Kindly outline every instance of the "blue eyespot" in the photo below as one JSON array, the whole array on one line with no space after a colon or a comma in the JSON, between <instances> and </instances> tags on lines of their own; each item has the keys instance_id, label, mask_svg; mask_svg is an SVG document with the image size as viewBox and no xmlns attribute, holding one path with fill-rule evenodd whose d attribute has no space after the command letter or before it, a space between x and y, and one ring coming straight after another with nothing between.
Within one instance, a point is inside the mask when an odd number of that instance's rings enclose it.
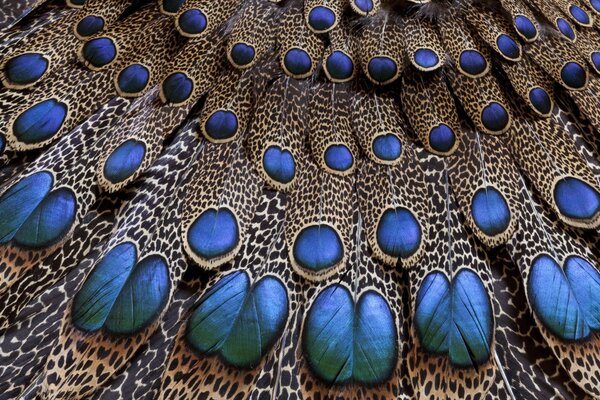
<instances>
[{"instance_id":1,"label":"blue eyespot","mask_svg":"<svg viewBox=\"0 0 600 400\"><path fill-rule=\"evenodd\" d=\"M10 59L5 65L5 69L4 72L7 79L11 84L24 85L30 84L41 78L48 68L49 64L48 60L41 53L26 53Z\"/></svg>"},{"instance_id":2,"label":"blue eyespot","mask_svg":"<svg viewBox=\"0 0 600 400\"><path fill-rule=\"evenodd\" d=\"M201 33L206 29L207 23L207 19L204 13L197 9L191 9L186 11L179 17L178 21L180 29L185 33L191 35L197 35Z\"/></svg>"},{"instance_id":3,"label":"blue eyespot","mask_svg":"<svg viewBox=\"0 0 600 400\"><path fill-rule=\"evenodd\" d=\"M352 60L348 55L341 51L335 51L328 56L326 61L325 66L328 72L332 79L339 80L344 80L348 79L352 76L354 69L354 64Z\"/></svg>"},{"instance_id":4,"label":"blue eyespot","mask_svg":"<svg viewBox=\"0 0 600 400\"><path fill-rule=\"evenodd\" d=\"M81 20L78 24L76 28L77 33L82 37L86 37L91 36L103 30L105 23L103 18L98 16L92 15L88 15Z\"/></svg>"},{"instance_id":5,"label":"blue eyespot","mask_svg":"<svg viewBox=\"0 0 600 400\"><path fill-rule=\"evenodd\" d=\"M116 46L111 39L104 37L93 39L85 43L83 47L83 57L88 63L97 68L100 68L109 64L116 58L117 52Z\"/></svg>"},{"instance_id":6,"label":"blue eyespot","mask_svg":"<svg viewBox=\"0 0 600 400\"><path fill-rule=\"evenodd\" d=\"M236 43L232 48L230 52L230 56L234 63L238 66L245 66L249 64L254 60L255 54L255 50L253 46L242 43Z\"/></svg>"},{"instance_id":7,"label":"blue eyespot","mask_svg":"<svg viewBox=\"0 0 600 400\"><path fill-rule=\"evenodd\" d=\"M517 15L514 20L514 23L517 30L522 36L529 40L531 40L536 37L537 33L537 29L533 23L530 19L523 15Z\"/></svg>"},{"instance_id":8,"label":"blue eyespot","mask_svg":"<svg viewBox=\"0 0 600 400\"><path fill-rule=\"evenodd\" d=\"M477 76L483 73L487 68L488 63L484 57L479 51L475 50L464 50L460 55L459 59L460 67L467 73L474 76Z\"/></svg>"},{"instance_id":9,"label":"blue eyespot","mask_svg":"<svg viewBox=\"0 0 600 400\"><path fill-rule=\"evenodd\" d=\"M395 61L388 57L383 56L381 57L375 57L370 60L368 64L368 72L370 77L376 81L380 83L384 83L390 80L396 76L398 70L397 65Z\"/></svg>"},{"instance_id":10,"label":"blue eyespot","mask_svg":"<svg viewBox=\"0 0 600 400\"><path fill-rule=\"evenodd\" d=\"M310 57L306 51L296 48L288 50L284 57L284 63L285 67L290 74L295 75L302 75L306 74L311 70L312 66L312 61Z\"/></svg>"},{"instance_id":11,"label":"blue eyespot","mask_svg":"<svg viewBox=\"0 0 600 400\"><path fill-rule=\"evenodd\" d=\"M150 76L149 70L144 66L140 64L132 64L122 70L119 74L117 80L118 87L121 92L131 94L141 92L147 86Z\"/></svg>"}]
</instances>

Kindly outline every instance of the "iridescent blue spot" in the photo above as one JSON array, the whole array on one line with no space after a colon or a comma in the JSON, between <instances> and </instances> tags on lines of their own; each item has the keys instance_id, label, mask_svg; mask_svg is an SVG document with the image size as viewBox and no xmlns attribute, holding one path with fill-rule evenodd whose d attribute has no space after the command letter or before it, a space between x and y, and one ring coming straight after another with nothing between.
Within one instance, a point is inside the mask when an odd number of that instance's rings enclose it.
<instances>
[{"instance_id":1,"label":"iridescent blue spot","mask_svg":"<svg viewBox=\"0 0 600 400\"><path fill-rule=\"evenodd\" d=\"M422 234L420 225L412 212L405 208L399 207L400 208L386 210L382 215L377 226L376 237L379 248L387 255L396 258L407 258L413 255L418 249L421 243Z\"/></svg>"},{"instance_id":2,"label":"iridescent blue spot","mask_svg":"<svg viewBox=\"0 0 600 400\"><path fill-rule=\"evenodd\" d=\"M8 243L15 235L29 217L49 193L53 184L53 176L47 172L39 172L31 175L20 180L0 196L0 244Z\"/></svg>"},{"instance_id":3,"label":"iridescent blue spot","mask_svg":"<svg viewBox=\"0 0 600 400\"><path fill-rule=\"evenodd\" d=\"M223 277L203 295L188 322L185 333L186 340L195 352L201 355L219 354L226 364L239 368L254 368L269 351L281 334L288 316L288 304L287 291L279 279L269 275L262 278L251 286L247 274L239 271Z\"/></svg>"},{"instance_id":4,"label":"iridescent blue spot","mask_svg":"<svg viewBox=\"0 0 600 400\"><path fill-rule=\"evenodd\" d=\"M390 58L384 56L382 57L375 57L370 60L368 64L368 72L370 77L379 83L383 83L388 81L395 77L398 71L396 62Z\"/></svg>"},{"instance_id":5,"label":"iridescent blue spot","mask_svg":"<svg viewBox=\"0 0 600 400\"><path fill-rule=\"evenodd\" d=\"M600 12L600 0L589 0L589 3L592 8L597 12Z\"/></svg>"},{"instance_id":6,"label":"iridescent blue spot","mask_svg":"<svg viewBox=\"0 0 600 400\"><path fill-rule=\"evenodd\" d=\"M593 218L597 215L600 210L600 195L597 190L587 183L575 177L567 177L558 181L554 188L554 200L561 214L569 218L576 219L585 220Z\"/></svg>"},{"instance_id":7,"label":"iridescent blue spot","mask_svg":"<svg viewBox=\"0 0 600 400\"><path fill-rule=\"evenodd\" d=\"M278 146L270 146L265 152L263 158L263 167L268 176L279 183L286 184L292 181L295 175L295 161L293 155L287 150L283 150Z\"/></svg>"},{"instance_id":8,"label":"iridescent blue spot","mask_svg":"<svg viewBox=\"0 0 600 400\"><path fill-rule=\"evenodd\" d=\"M293 254L296 261L302 268L316 272L333 267L342 260L344 251L340 237L332 227L322 224L316 224L303 228L295 239L293 246Z\"/></svg>"},{"instance_id":9,"label":"iridescent blue spot","mask_svg":"<svg viewBox=\"0 0 600 400\"><path fill-rule=\"evenodd\" d=\"M556 22L557 27L562 34L566 37L571 40L575 40L575 33L572 28L570 24L564 19L562 18L558 18Z\"/></svg>"},{"instance_id":10,"label":"iridescent blue spot","mask_svg":"<svg viewBox=\"0 0 600 400\"><path fill-rule=\"evenodd\" d=\"M537 33L537 29L533 23L530 19L523 15L517 15L514 20L515 26L518 32L524 37L529 40L531 40L536 37Z\"/></svg>"},{"instance_id":11,"label":"iridescent blue spot","mask_svg":"<svg viewBox=\"0 0 600 400\"><path fill-rule=\"evenodd\" d=\"M519 44L513 39L509 36L505 34L502 34L497 38L496 43L500 51L506 58L513 59L518 59L521 54L521 49Z\"/></svg>"},{"instance_id":12,"label":"iridescent blue spot","mask_svg":"<svg viewBox=\"0 0 600 400\"><path fill-rule=\"evenodd\" d=\"M451 284L446 275L438 271L429 273L425 278L417 294L415 314L415 326L421 346L429 352L442 355L447 354L451 363L456 366L477 368L483 364L489 359L493 333L493 314L490 299L480 278L474 271L465 268L460 270L454 277Z\"/></svg>"},{"instance_id":13,"label":"iridescent blue spot","mask_svg":"<svg viewBox=\"0 0 600 400\"><path fill-rule=\"evenodd\" d=\"M569 256L565 261L564 271L553 258L546 254L542 254L534 259L527 284L528 295L533 309L537 316L546 328L555 335L564 340L571 341L580 341L588 338L592 331L600 330L600 273L586 260L577 256Z\"/></svg>"},{"instance_id":14,"label":"iridescent blue spot","mask_svg":"<svg viewBox=\"0 0 600 400\"><path fill-rule=\"evenodd\" d=\"M106 160L103 170L103 174L106 179L112 183L115 184L122 182L131 177L140 166L143 160L145 153L145 147L144 143L136 140L131 139L124 142L116 148Z\"/></svg>"},{"instance_id":15,"label":"iridescent blue spot","mask_svg":"<svg viewBox=\"0 0 600 400\"><path fill-rule=\"evenodd\" d=\"M207 23L207 19L204 13L197 9L190 9L181 14L178 20L179 28L185 33L191 35L196 35L202 33L206 29Z\"/></svg>"},{"instance_id":16,"label":"iridescent blue spot","mask_svg":"<svg viewBox=\"0 0 600 400\"><path fill-rule=\"evenodd\" d=\"M496 102L492 102L483 109L481 116L481 119L484 126L487 129L494 132L499 132L506 128L509 122L509 117L508 113L504 107L500 104Z\"/></svg>"},{"instance_id":17,"label":"iridescent blue spot","mask_svg":"<svg viewBox=\"0 0 600 400\"><path fill-rule=\"evenodd\" d=\"M0 134L0 153L1 155L4 151L6 147L6 140L4 136L5 135Z\"/></svg>"},{"instance_id":18,"label":"iridescent blue spot","mask_svg":"<svg viewBox=\"0 0 600 400\"><path fill-rule=\"evenodd\" d=\"M487 68L487 62L483 55L479 51L475 50L464 50L460 55L459 59L460 67L467 73L471 75L476 76L482 74Z\"/></svg>"},{"instance_id":19,"label":"iridescent blue spot","mask_svg":"<svg viewBox=\"0 0 600 400\"><path fill-rule=\"evenodd\" d=\"M169 13L177 13L185 1L186 0L162 0L162 6L165 11Z\"/></svg>"},{"instance_id":20,"label":"iridescent blue spot","mask_svg":"<svg viewBox=\"0 0 600 400\"><path fill-rule=\"evenodd\" d=\"M352 60L348 55L341 51L334 51L328 56L326 61L325 66L328 72L332 79L339 80L344 80L348 79L352 76L354 69L354 64Z\"/></svg>"},{"instance_id":21,"label":"iridescent blue spot","mask_svg":"<svg viewBox=\"0 0 600 400\"><path fill-rule=\"evenodd\" d=\"M532 104L538 112L545 115L549 114L551 110L552 102L548 93L543 88L537 87L529 90L529 99Z\"/></svg>"},{"instance_id":22,"label":"iridescent blue spot","mask_svg":"<svg viewBox=\"0 0 600 400\"><path fill-rule=\"evenodd\" d=\"M591 54L591 59L596 71L600 71L600 52L599 52L596 51Z\"/></svg>"},{"instance_id":23,"label":"iridescent blue spot","mask_svg":"<svg viewBox=\"0 0 600 400\"><path fill-rule=\"evenodd\" d=\"M223 110L218 110L210 116L205 124L206 133L213 139L222 140L231 138L237 133L238 127L238 121L235 113Z\"/></svg>"},{"instance_id":24,"label":"iridescent blue spot","mask_svg":"<svg viewBox=\"0 0 600 400\"><path fill-rule=\"evenodd\" d=\"M372 0L353 0L354 3L358 9L365 13L372 11L374 6Z\"/></svg>"},{"instance_id":25,"label":"iridescent blue spot","mask_svg":"<svg viewBox=\"0 0 600 400\"><path fill-rule=\"evenodd\" d=\"M92 15L88 15L81 20L77 25L76 30L78 34L82 37L86 37L91 36L99 32L104 29L105 22L103 18L98 16Z\"/></svg>"},{"instance_id":26,"label":"iridescent blue spot","mask_svg":"<svg viewBox=\"0 0 600 400\"><path fill-rule=\"evenodd\" d=\"M30 84L40 79L47 69L49 64L48 60L41 53L26 53L12 58L6 63L4 72L7 80L10 83L18 85L25 85Z\"/></svg>"},{"instance_id":27,"label":"iridescent blue spot","mask_svg":"<svg viewBox=\"0 0 600 400\"><path fill-rule=\"evenodd\" d=\"M575 5L571 5L568 10L575 20L584 25L586 25L590 23L590 18L588 14L581 8Z\"/></svg>"},{"instance_id":28,"label":"iridescent blue spot","mask_svg":"<svg viewBox=\"0 0 600 400\"><path fill-rule=\"evenodd\" d=\"M230 252L236 247L239 242L239 231L237 219L233 213L227 208L222 208L218 209L209 209L205 211L193 222L188 231L187 238L189 246L195 254L205 259L212 259L223 256Z\"/></svg>"},{"instance_id":29,"label":"iridescent blue spot","mask_svg":"<svg viewBox=\"0 0 600 400\"><path fill-rule=\"evenodd\" d=\"M182 103L188 99L191 95L193 90L193 81L184 74L185 73L177 72L168 76L162 83L162 89L166 102L175 104Z\"/></svg>"},{"instance_id":30,"label":"iridescent blue spot","mask_svg":"<svg viewBox=\"0 0 600 400\"><path fill-rule=\"evenodd\" d=\"M100 37L89 41L84 44L82 54L83 52L83 57L88 63L97 68L100 68L112 62L115 58L117 54L117 50L115 44L111 39L104 37Z\"/></svg>"},{"instance_id":31,"label":"iridescent blue spot","mask_svg":"<svg viewBox=\"0 0 600 400\"><path fill-rule=\"evenodd\" d=\"M437 54L433 50L426 48L421 48L416 51L414 55L416 64L421 67L427 69L435 67L439 62L439 58Z\"/></svg>"},{"instance_id":32,"label":"iridescent blue spot","mask_svg":"<svg viewBox=\"0 0 600 400\"><path fill-rule=\"evenodd\" d=\"M308 21L310 25L315 31L319 32L323 32L329 30L335 24L336 20L336 16L334 12L329 8L324 6L316 6L310 10L308 17Z\"/></svg>"},{"instance_id":33,"label":"iridescent blue spot","mask_svg":"<svg viewBox=\"0 0 600 400\"><path fill-rule=\"evenodd\" d=\"M508 227L510 223L511 215L507 202L499 191L489 185L488 187L477 190L472 199L471 204L471 214L477 227L488 236L493 236L503 233Z\"/></svg>"},{"instance_id":34,"label":"iridescent blue spot","mask_svg":"<svg viewBox=\"0 0 600 400\"><path fill-rule=\"evenodd\" d=\"M24 143L37 143L42 142L50 138L56 134L62 126L67 114L67 105L53 99L49 99L38 103L22 113L17 117L13 125L13 133L18 140Z\"/></svg>"},{"instance_id":35,"label":"iridescent blue spot","mask_svg":"<svg viewBox=\"0 0 600 400\"><path fill-rule=\"evenodd\" d=\"M561 78L566 85L570 88L574 89L578 89L582 88L586 85L587 81L587 73L581 65L576 62L568 62L562 67L561 72Z\"/></svg>"},{"instance_id":36,"label":"iridescent blue spot","mask_svg":"<svg viewBox=\"0 0 600 400\"><path fill-rule=\"evenodd\" d=\"M429 142L431 147L435 150L439 152L444 153L450 151L453 147L456 141L455 135L452 129L447 125L445 124L441 124L433 128L432 128L429 134Z\"/></svg>"},{"instance_id":37,"label":"iridescent blue spot","mask_svg":"<svg viewBox=\"0 0 600 400\"><path fill-rule=\"evenodd\" d=\"M345 384L349 382L355 382L365 385L375 385L387 381L392 375L397 359L397 331L389 305L379 293L370 290L362 294L355 305L347 288L341 285L334 284L323 290L317 297L309 310L305 320L302 340L304 355L312 372L318 377L329 384Z\"/></svg>"},{"instance_id":38,"label":"iridescent blue spot","mask_svg":"<svg viewBox=\"0 0 600 400\"><path fill-rule=\"evenodd\" d=\"M325 153L324 159L327 166L333 170L341 171L345 171L352 167L354 160L351 152L346 146L342 145L333 145L328 147Z\"/></svg>"},{"instance_id":39,"label":"iridescent blue spot","mask_svg":"<svg viewBox=\"0 0 600 400\"><path fill-rule=\"evenodd\" d=\"M77 6L83 6L85 4L86 0L69 0L70 2L70 4Z\"/></svg>"},{"instance_id":40,"label":"iridescent blue spot","mask_svg":"<svg viewBox=\"0 0 600 400\"><path fill-rule=\"evenodd\" d=\"M401 156L402 150L402 144L400 140L395 135L391 134L387 134L385 135L381 135L375 138L372 146L375 156L381 160L386 161L393 161L397 159Z\"/></svg>"},{"instance_id":41,"label":"iridescent blue spot","mask_svg":"<svg viewBox=\"0 0 600 400\"><path fill-rule=\"evenodd\" d=\"M120 72L117 80L120 91L124 93L138 93L145 89L150 77L150 71L144 66L140 64L131 64Z\"/></svg>"},{"instance_id":42,"label":"iridescent blue spot","mask_svg":"<svg viewBox=\"0 0 600 400\"><path fill-rule=\"evenodd\" d=\"M245 66L251 63L254 59L255 55L255 51L253 46L242 43L236 43L232 48L230 54L232 61L238 66Z\"/></svg>"},{"instance_id":43,"label":"iridescent blue spot","mask_svg":"<svg viewBox=\"0 0 600 400\"><path fill-rule=\"evenodd\" d=\"M312 61L310 57L307 52L301 49L293 48L288 50L284 57L284 61L285 67L290 74L295 75L303 75L307 73L311 70L312 66Z\"/></svg>"}]
</instances>

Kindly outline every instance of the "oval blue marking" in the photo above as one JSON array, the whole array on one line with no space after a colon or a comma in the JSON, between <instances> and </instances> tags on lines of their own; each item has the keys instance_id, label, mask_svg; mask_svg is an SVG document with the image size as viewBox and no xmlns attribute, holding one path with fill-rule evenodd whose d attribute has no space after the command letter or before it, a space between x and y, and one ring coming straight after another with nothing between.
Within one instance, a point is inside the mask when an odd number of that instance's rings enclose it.
<instances>
[{"instance_id":1,"label":"oval blue marking","mask_svg":"<svg viewBox=\"0 0 600 400\"><path fill-rule=\"evenodd\" d=\"M372 11L374 6L372 0L353 0L354 3L358 9L365 13Z\"/></svg>"},{"instance_id":2,"label":"oval blue marking","mask_svg":"<svg viewBox=\"0 0 600 400\"><path fill-rule=\"evenodd\" d=\"M284 57L284 63L287 70L293 75L303 75L307 73L311 70L312 66L312 61L310 57L307 52L301 49L293 48L288 50Z\"/></svg>"},{"instance_id":3,"label":"oval blue marking","mask_svg":"<svg viewBox=\"0 0 600 400\"><path fill-rule=\"evenodd\" d=\"M421 243L422 235L421 228L417 220L411 211L403 207L397 207L399 208L386 210L382 215L378 223L376 233L376 237L378 245L383 252L387 255L395 258L399 257L403 258L407 258L413 255L418 249Z\"/></svg>"},{"instance_id":4,"label":"oval blue marking","mask_svg":"<svg viewBox=\"0 0 600 400\"><path fill-rule=\"evenodd\" d=\"M163 8L166 12L171 13L177 13L185 1L186 0L163 0L162 3Z\"/></svg>"},{"instance_id":5,"label":"oval blue marking","mask_svg":"<svg viewBox=\"0 0 600 400\"><path fill-rule=\"evenodd\" d=\"M188 231L187 236L188 243L192 251L197 255L206 259L211 259L223 256L230 252L235 248L239 241L239 231L237 219L229 209L221 208L219 210L209 209L205 211L193 222Z\"/></svg>"},{"instance_id":6,"label":"oval blue marking","mask_svg":"<svg viewBox=\"0 0 600 400\"><path fill-rule=\"evenodd\" d=\"M377 158L386 161L393 161L397 159L401 156L402 150L402 143L395 135L391 134L387 134L385 135L381 135L375 138L372 145L373 151Z\"/></svg>"},{"instance_id":7,"label":"oval blue marking","mask_svg":"<svg viewBox=\"0 0 600 400\"><path fill-rule=\"evenodd\" d=\"M426 48L421 48L416 51L414 55L415 61L420 67L428 69L436 66L439 62L439 58L437 54L433 50Z\"/></svg>"},{"instance_id":8,"label":"oval blue marking","mask_svg":"<svg viewBox=\"0 0 600 400\"><path fill-rule=\"evenodd\" d=\"M506 57L510 59L518 59L521 54L521 49L519 44L513 39L509 36L505 34L502 34L496 39L496 43L501 53Z\"/></svg>"},{"instance_id":9,"label":"oval blue marking","mask_svg":"<svg viewBox=\"0 0 600 400\"><path fill-rule=\"evenodd\" d=\"M508 113L504 107L500 104L496 102L491 102L482 110L481 119L483 124L485 128L491 131L497 132L501 131L506 128L509 122L509 117Z\"/></svg>"},{"instance_id":10,"label":"oval blue marking","mask_svg":"<svg viewBox=\"0 0 600 400\"><path fill-rule=\"evenodd\" d=\"M23 224L49 193L53 184L53 178L51 174L47 172L38 172L20 180L12 186L0 196L0 244L8 243L16 234Z\"/></svg>"},{"instance_id":11,"label":"oval blue marking","mask_svg":"<svg viewBox=\"0 0 600 400\"><path fill-rule=\"evenodd\" d=\"M48 60L41 53L27 53L11 58L5 65L4 73L8 81L13 84L20 85L26 85L34 82L41 78L48 68L49 64Z\"/></svg>"},{"instance_id":12,"label":"oval blue marking","mask_svg":"<svg viewBox=\"0 0 600 400\"><path fill-rule=\"evenodd\" d=\"M53 99L49 99L38 103L22 113L17 117L13 125L13 132L16 138L21 142L29 144L42 142L57 134L63 124L67 114L67 105Z\"/></svg>"},{"instance_id":13,"label":"oval blue marking","mask_svg":"<svg viewBox=\"0 0 600 400\"><path fill-rule=\"evenodd\" d=\"M121 91L125 93L138 93L145 89L150 78L150 72L146 67L140 64L132 64L123 69L119 74L117 80L118 86Z\"/></svg>"},{"instance_id":14,"label":"oval blue marking","mask_svg":"<svg viewBox=\"0 0 600 400\"><path fill-rule=\"evenodd\" d=\"M178 20L178 24L182 31L190 35L197 35L201 33L206 29L207 23L207 19L205 15L201 10L195 9L190 9L181 14Z\"/></svg>"},{"instance_id":15,"label":"oval blue marking","mask_svg":"<svg viewBox=\"0 0 600 400\"><path fill-rule=\"evenodd\" d=\"M489 236L493 236L503 233L509 226L511 218L510 210L504 197L499 191L489 185L488 187L477 190L472 199L471 204L471 214L475 223L479 229Z\"/></svg>"},{"instance_id":16,"label":"oval blue marking","mask_svg":"<svg viewBox=\"0 0 600 400\"><path fill-rule=\"evenodd\" d=\"M92 15L88 15L81 20L77 25L76 30L78 34L82 37L88 37L93 35L103 30L105 23L103 18L98 16Z\"/></svg>"},{"instance_id":17,"label":"oval blue marking","mask_svg":"<svg viewBox=\"0 0 600 400\"><path fill-rule=\"evenodd\" d=\"M345 171L352 167L354 160L352 154L348 148L344 145L332 145L326 149L324 157L326 165L333 170L341 171Z\"/></svg>"},{"instance_id":18,"label":"oval blue marking","mask_svg":"<svg viewBox=\"0 0 600 400\"><path fill-rule=\"evenodd\" d=\"M182 103L190 97L193 91L193 81L186 75L180 72L176 72L168 76L162 83L162 89L166 102L175 104Z\"/></svg>"},{"instance_id":19,"label":"oval blue marking","mask_svg":"<svg viewBox=\"0 0 600 400\"><path fill-rule=\"evenodd\" d=\"M432 128L429 134L429 142L431 147L436 151L444 153L450 151L453 147L456 141L456 137L454 132L447 124L441 124L433 128Z\"/></svg>"},{"instance_id":20,"label":"oval blue marking","mask_svg":"<svg viewBox=\"0 0 600 400\"><path fill-rule=\"evenodd\" d=\"M295 239L293 246L293 254L296 261L302 268L316 272L331 268L342 260L344 252L343 246L340 238L336 231L330 226L322 224L315 224L303 228Z\"/></svg>"},{"instance_id":21,"label":"oval blue marking","mask_svg":"<svg viewBox=\"0 0 600 400\"><path fill-rule=\"evenodd\" d=\"M86 0L69 0L70 3L77 6L83 6L85 4Z\"/></svg>"},{"instance_id":22,"label":"oval blue marking","mask_svg":"<svg viewBox=\"0 0 600 400\"><path fill-rule=\"evenodd\" d=\"M234 112L222 110L218 110L209 117L205 124L205 131L210 137L219 140L224 140L232 137L237 133L238 127L238 122L236 114Z\"/></svg>"},{"instance_id":23,"label":"oval blue marking","mask_svg":"<svg viewBox=\"0 0 600 400\"><path fill-rule=\"evenodd\" d=\"M581 8L575 5L571 5L568 10L575 20L584 25L586 25L590 23L590 18L588 14Z\"/></svg>"},{"instance_id":24,"label":"oval blue marking","mask_svg":"<svg viewBox=\"0 0 600 400\"><path fill-rule=\"evenodd\" d=\"M562 18L558 18L556 22L557 27L560 32L566 37L571 40L574 40L576 36L574 31L570 24L564 19Z\"/></svg>"},{"instance_id":25,"label":"oval blue marking","mask_svg":"<svg viewBox=\"0 0 600 400\"><path fill-rule=\"evenodd\" d=\"M589 0L589 3L592 8L597 12L600 12L600 0Z\"/></svg>"},{"instance_id":26,"label":"oval blue marking","mask_svg":"<svg viewBox=\"0 0 600 400\"><path fill-rule=\"evenodd\" d=\"M529 90L529 99L535 109L542 114L546 115L550 113L552 105L552 102L548 93L543 88L537 87Z\"/></svg>"},{"instance_id":27,"label":"oval blue marking","mask_svg":"<svg viewBox=\"0 0 600 400\"><path fill-rule=\"evenodd\" d=\"M398 69L397 65L395 61L388 57L374 57L369 61L368 66L368 72L371 77L376 81L380 83L386 82L390 80L396 76Z\"/></svg>"},{"instance_id":28,"label":"oval blue marking","mask_svg":"<svg viewBox=\"0 0 600 400\"><path fill-rule=\"evenodd\" d=\"M600 195L597 190L584 181L574 177L566 177L556 183L553 192L555 202L561 214L569 218L585 220L590 219L597 215L600 210Z\"/></svg>"},{"instance_id":29,"label":"oval blue marking","mask_svg":"<svg viewBox=\"0 0 600 400\"><path fill-rule=\"evenodd\" d=\"M109 64L116 58L117 52L116 46L111 39L104 37L99 37L91 40L85 43L82 51L83 57L88 63L97 68L100 68Z\"/></svg>"},{"instance_id":30,"label":"oval blue marking","mask_svg":"<svg viewBox=\"0 0 600 400\"><path fill-rule=\"evenodd\" d=\"M77 203L75 196L71 190L64 188L50 192L38 206L33 211L14 236L14 242L20 246L32 248L43 248L54 244L66 235L75 221Z\"/></svg>"},{"instance_id":31,"label":"oval blue marking","mask_svg":"<svg viewBox=\"0 0 600 400\"><path fill-rule=\"evenodd\" d=\"M293 155L287 150L283 150L278 146L270 146L265 152L263 156L263 167L268 176L279 183L286 184L292 181L295 176L295 161Z\"/></svg>"},{"instance_id":32,"label":"oval blue marking","mask_svg":"<svg viewBox=\"0 0 600 400\"><path fill-rule=\"evenodd\" d=\"M104 177L111 183L116 184L124 181L133 175L140 166L144 158L146 149L144 143L136 140L131 139L124 142L115 149L106 160L103 170Z\"/></svg>"},{"instance_id":33,"label":"oval blue marking","mask_svg":"<svg viewBox=\"0 0 600 400\"><path fill-rule=\"evenodd\" d=\"M254 60L255 54L255 50L253 46L242 43L236 43L232 48L230 54L231 59L233 60L236 65L241 66L245 66L249 64Z\"/></svg>"},{"instance_id":34,"label":"oval blue marking","mask_svg":"<svg viewBox=\"0 0 600 400\"><path fill-rule=\"evenodd\" d=\"M514 23L517 30L522 36L529 40L531 40L536 37L537 33L537 29L533 23L530 19L523 15L517 15L514 20Z\"/></svg>"},{"instance_id":35,"label":"oval blue marking","mask_svg":"<svg viewBox=\"0 0 600 400\"><path fill-rule=\"evenodd\" d=\"M591 60L594 66L597 71L600 71L600 52L596 51L591 54Z\"/></svg>"},{"instance_id":36,"label":"oval blue marking","mask_svg":"<svg viewBox=\"0 0 600 400\"><path fill-rule=\"evenodd\" d=\"M315 31L320 32L325 31L329 29L335 24L336 20L336 16L334 12L328 7L322 6L316 6L311 9L308 16L308 21L310 25Z\"/></svg>"},{"instance_id":37,"label":"oval blue marking","mask_svg":"<svg viewBox=\"0 0 600 400\"><path fill-rule=\"evenodd\" d=\"M1 155L4 151L6 147L6 140L4 136L5 135L0 134L0 153Z\"/></svg>"},{"instance_id":38,"label":"oval blue marking","mask_svg":"<svg viewBox=\"0 0 600 400\"><path fill-rule=\"evenodd\" d=\"M479 51L475 50L466 50L461 53L459 59L460 67L467 73L471 75L476 76L482 74L487 68L488 63L484 57Z\"/></svg>"},{"instance_id":39,"label":"oval blue marking","mask_svg":"<svg viewBox=\"0 0 600 400\"><path fill-rule=\"evenodd\" d=\"M583 67L579 64L575 62L568 62L562 67L561 72L561 78L565 84L569 87L574 89L578 89L582 88L586 85L587 81L587 73Z\"/></svg>"},{"instance_id":40,"label":"oval blue marking","mask_svg":"<svg viewBox=\"0 0 600 400\"><path fill-rule=\"evenodd\" d=\"M354 64L351 58L342 51L334 51L328 56L326 61L325 66L331 78L338 80L344 80L349 79L352 75L354 71Z\"/></svg>"}]
</instances>

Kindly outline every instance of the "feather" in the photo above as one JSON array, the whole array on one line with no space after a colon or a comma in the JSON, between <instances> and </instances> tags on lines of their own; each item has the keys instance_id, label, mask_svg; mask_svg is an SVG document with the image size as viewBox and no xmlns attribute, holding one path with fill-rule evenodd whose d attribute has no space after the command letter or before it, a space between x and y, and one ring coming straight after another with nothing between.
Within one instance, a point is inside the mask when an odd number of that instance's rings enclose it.
<instances>
[{"instance_id":1,"label":"feather","mask_svg":"<svg viewBox=\"0 0 600 400\"><path fill-rule=\"evenodd\" d=\"M504 9L509 12L512 18L512 22L516 32L525 42L533 42L539 38L540 27L538 22L530 9L519 0L501 0L501 3Z\"/></svg>"},{"instance_id":2,"label":"feather","mask_svg":"<svg viewBox=\"0 0 600 400\"><path fill-rule=\"evenodd\" d=\"M379 17L379 24L371 23L364 26L361 31L360 40L360 57L362 69L367 78L376 85L385 85L394 82L400 75L405 65L403 54L404 46L402 29L397 25L388 20L388 16Z\"/></svg>"},{"instance_id":3,"label":"feather","mask_svg":"<svg viewBox=\"0 0 600 400\"><path fill-rule=\"evenodd\" d=\"M356 77L358 71L357 66L359 60L358 53L357 44L352 35L349 27L347 23L341 23L333 30L329 34L330 43L324 54L322 65L325 73L328 79L333 82L338 83L348 82Z\"/></svg>"}]
</instances>

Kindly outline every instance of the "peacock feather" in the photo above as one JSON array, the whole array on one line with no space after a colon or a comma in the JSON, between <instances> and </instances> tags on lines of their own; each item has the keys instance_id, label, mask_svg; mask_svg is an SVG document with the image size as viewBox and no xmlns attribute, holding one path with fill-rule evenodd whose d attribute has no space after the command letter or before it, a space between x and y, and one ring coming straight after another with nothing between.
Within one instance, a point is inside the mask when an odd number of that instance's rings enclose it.
<instances>
[{"instance_id":1,"label":"peacock feather","mask_svg":"<svg viewBox=\"0 0 600 400\"><path fill-rule=\"evenodd\" d=\"M147 399L372 399L600 399L600 0L0 0L0 400Z\"/></svg>"}]
</instances>

